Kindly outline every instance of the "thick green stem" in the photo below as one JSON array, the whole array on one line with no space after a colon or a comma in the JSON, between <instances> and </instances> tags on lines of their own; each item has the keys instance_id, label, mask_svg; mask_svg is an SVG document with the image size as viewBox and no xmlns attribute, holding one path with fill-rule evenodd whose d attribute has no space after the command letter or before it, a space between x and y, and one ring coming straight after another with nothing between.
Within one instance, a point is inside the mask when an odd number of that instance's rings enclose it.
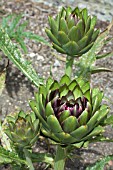
<instances>
[{"instance_id":1,"label":"thick green stem","mask_svg":"<svg viewBox=\"0 0 113 170\"><path fill-rule=\"evenodd\" d=\"M65 73L70 77L71 77L72 69L74 59L72 57L68 56L67 55L66 62L66 66Z\"/></svg>"},{"instance_id":2,"label":"thick green stem","mask_svg":"<svg viewBox=\"0 0 113 170\"><path fill-rule=\"evenodd\" d=\"M57 149L54 163L54 170L64 170L65 163L67 154L66 152L66 148L62 148L61 146L57 146Z\"/></svg>"}]
</instances>

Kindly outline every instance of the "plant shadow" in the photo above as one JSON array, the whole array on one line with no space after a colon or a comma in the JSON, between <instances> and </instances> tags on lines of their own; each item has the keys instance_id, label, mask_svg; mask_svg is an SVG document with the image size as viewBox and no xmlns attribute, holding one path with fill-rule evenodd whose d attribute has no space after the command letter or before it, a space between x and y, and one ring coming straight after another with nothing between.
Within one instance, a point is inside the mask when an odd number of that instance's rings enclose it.
<instances>
[{"instance_id":1,"label":"plant shadow","mask_svg":"<svg viewBox=\"0 0 113 170\"><path fill-rule=\"evenodd\" d=\"M83 161L82 154L83 152L86 156L88 152L89 153L100 156L102 156L102 153L98 151L91 149L86 149L88 150L84 149L78 149L74 150L73 154L74 154L81 158L82 159L76 158L75 157L72 161L71 159L67 160L66 164L66 168L70 170L84 170L89 166L93 165L95 163L85 162Z\"/></svg>"},{"instance_id":2,"label":"plant shadow","mask_svg":"<svg viewBox=\"0 0 113 170\"><path fill-rule=\"evenodd\" d=\"M6 72L6 76L5 87L7 91L9 96L12 98L13 98L13 94L15 93L15 95L18 95L18 93L23 86L25 86L27 89L27 91L32 93L33 95L34 93L34 89L33 85L22 72L11 63L8 59L3 56L2 60L0 62L0 72L2 72L5 68Z\"/></svg>"}]
</instances>

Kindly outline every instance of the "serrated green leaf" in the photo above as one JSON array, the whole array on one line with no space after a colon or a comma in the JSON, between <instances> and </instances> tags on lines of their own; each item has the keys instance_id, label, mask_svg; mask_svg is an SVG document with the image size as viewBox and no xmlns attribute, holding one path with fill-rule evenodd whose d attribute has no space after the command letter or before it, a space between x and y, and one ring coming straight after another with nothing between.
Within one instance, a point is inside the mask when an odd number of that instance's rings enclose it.
<instances>
[{"instance_id":1,"label":"serrated green leaf","mask_svg":"<svg viewBox=\"0 0 113 170\"><path fill-rule=\"evenodd\" d=\"M31 32L23 32L22 35L23 36L32 40L34 40L38 42L40 42L49 46L50 46L48 41L46 41L44 37L38 35Z\"/></svg>"},{"instance_id":2,"label":"serrated green leaf","mask_svg":"<svg viewBox=\"0 0 113 170\"><path fill-rule=\"evenodd\" d=\"M17 24L18 24L22 17L22 15L17 15L16 17L15 15L11 23L10 24L8 31L8 34L12 34L14 30L15 29L16 29Z\"/></svg>"},{"instance_id":3,"label":"serrated green leaf","mask_svg":"<svg viewBox=\"0 0 113 170\"><path fill-rule=\"evenodd\" d=\"M23 58L19 50L18 49L17 50L15 46L10 39L7 33L1 28L0 29L0 48L9 59L16 65L18 69L20 69L31 82L33 82L33 84L37 87L40 85L38 84L42 84L42 79L40 78L39 77L33 68L28 62L28 61Z\"/></svg>"},{"instance_id":4,"label":"serrated green leaf","mask_svg":"<svg viewBox=\"0 0 113 170\"><path fill-rule=\"evenodd\" d=\"M17 37L15 37L15 41L16 39L17 43L19 43L19 44L25 53L27 53L27 49L26 45L22 39Z\"/></svg>"},{"instance_id":5,"label":"serrated green leaf","mask_svg":"<svg viewBox=\"0 0 113 170\"><path fill-rule=\"evenodd\" d=\"M25 37L30 39L35 40L39 42L41 42L49 46L50 46L48 42L42 37L35 34L31 32L24 32L24 30L26 27L28 23L29 22L24 21L26 22L20 23L20 21L22 17L22 15L18 15L10 14L12 15L8 15L8 16L3 18L2 21L2 28L6 31L10 38L15 40L18 43L25 53L27 52L27 48L25 42L24 44L24 39Z\"/></svg>"},{"instance_id":6,"label":"serrated green leaf","mask_svg":"<svg viewBox=\"0 0 113 170\"><path fill-rule=\"evenodd\" d=\"M8 25L8 21L12 18L13 15L8 15L7 17L3 17L2 22L2 27L7 30Z\"/></svg>"}]
</instances>

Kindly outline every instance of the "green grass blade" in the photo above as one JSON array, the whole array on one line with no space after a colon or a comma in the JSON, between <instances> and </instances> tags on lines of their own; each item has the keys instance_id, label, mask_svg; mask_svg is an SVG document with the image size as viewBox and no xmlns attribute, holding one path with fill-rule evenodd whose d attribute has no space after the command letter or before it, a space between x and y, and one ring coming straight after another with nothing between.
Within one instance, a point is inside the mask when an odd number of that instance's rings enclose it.
<instances>
[{"instance_id":1,"label":"green grass blade","mask_svg":"<svg viewBox=\"0 0 113 170\"><path fill-rule=\"evenodd\" d=\"M35 71L30 63L22 57L20 52L15 46L10 39L7 33L1 28L0 29L0 48L7 57L16 65L18 69L22 71L25 76L37 87L40 85L38 84L42 84L42 79L40 78L39 77Z\"/></svg>"}]
</instances>

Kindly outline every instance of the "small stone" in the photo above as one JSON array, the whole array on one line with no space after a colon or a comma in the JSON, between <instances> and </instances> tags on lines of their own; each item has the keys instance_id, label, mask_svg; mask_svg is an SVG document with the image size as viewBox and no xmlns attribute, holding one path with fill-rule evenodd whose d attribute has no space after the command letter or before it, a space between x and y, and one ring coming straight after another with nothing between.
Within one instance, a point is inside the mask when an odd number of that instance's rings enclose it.
<instances>
[{"instance_id":1,"label":"small stone","mask_svg":"<svg viewBox=\"0 0 113 170\"><path fill-rule=\"evenodd\" d=\"M38 54L36 56L37 61L38 60L44 61L44 57Z\"/></svg>"},{"instance_id":2,"label":"small stone","mask_svg":"<svg viewBox=\"0 0 113 170\"><path fill-rule=\"evenodd\" d=\"M60 67L61 64L60 63L58 60L55 60L54 65L52 66L56 67Z\"/></svg>"},{"instance_id":3,"label":"small stone","mask_svg":"<svg viewBox=\"0 0 113 170\"><path fill-rule=\"evenodd\" d=\"M27 55L32 58L36 56L36 54L35 53L31 53Z\"/></svg>"}]
</instances>

